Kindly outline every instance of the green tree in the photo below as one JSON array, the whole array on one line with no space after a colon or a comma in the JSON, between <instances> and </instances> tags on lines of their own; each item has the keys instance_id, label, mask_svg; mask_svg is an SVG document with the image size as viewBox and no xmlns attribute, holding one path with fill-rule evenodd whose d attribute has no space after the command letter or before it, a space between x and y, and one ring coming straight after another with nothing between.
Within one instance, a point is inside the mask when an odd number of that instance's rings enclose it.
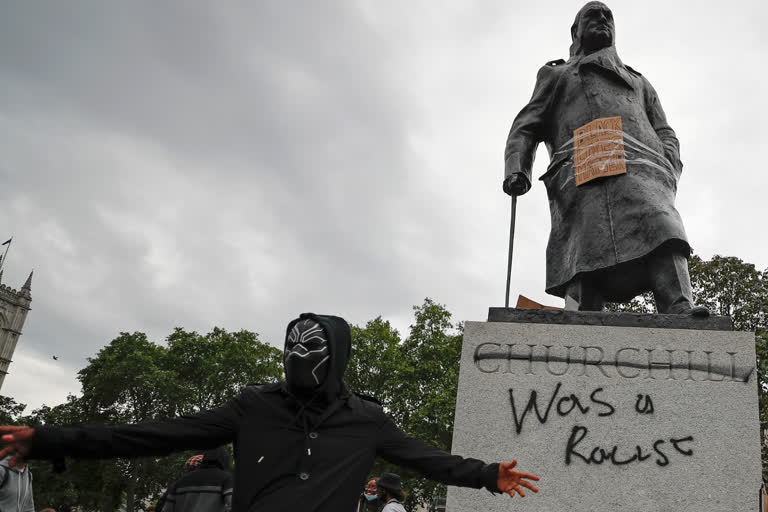
<instances>
[{"instance_id":1,"label":"green tree","mask_svg":"<svg viewBox=\"0 0 768 512\"><path fill-rule=\"evenodd\" d=\"M28 424L49 424L64 425L133 423L191 413L221 405L249 383L276 381L282 373L282 352L259 341L257 334L243 330L232 334L217 327L204 336L178 328L167 338L167 347L149 341L144 333L122 333L98 352L78 374L82 387L82 397L70 396L66 403L52 408L44 406L23 421ZM45 490L36 490L43 503L51 505L76 504L89 510L114 511L124 502L127 512L132 512L140 500L158 497L163 488L182 474L184 461L195 452L187 451L163 457L137 457L92 461L67 459L67 471L61 475L54 472L49 464L41 463L37 472L46 482ZM15 411L13 402L8 402L6 409ZM4 402L0 401L0 414Z\"/></svg>"},{"instance_id":2,"label":"green tree","mask_svg":"<svg viewBox=\"0 0 768 512\"><path fill-rule=\"evenodd\" d=\"M144 333L136 332L131 334L123 332L108 345L100 350L96 357L88 359L89 364L77 374L82 386L84 414L88 420L113 424L120 423L136 423L170 416L176 409L167 391L175 388L175 373L167 367L167 349L149 341ZM124 489L127 512L134 512L137 500L156 493L167 478L165 463L158 459L132 457L113 460L113 468L117 468L125 485Z\"/></svg>"},{"instance_id":3,"label":"green tree","mask_svg":"<svg viewBox=\"0 0 768 512\"><path fill-rule=\"evenodd\" d=\"M174 387L170 391L177 414L186 414L219 406L236 395L245 385L259 383L269 383L278 381L282 374L282 351L260 341L256 333L243 330L231 333L216 326L210 333L203 335L178 328L167 338L168 349L166 365L168 369L174 373Z\"/></svg>"},{"instance_id":4,"label":"green tree","mask_svg":"<svg viewBox=\"0 0 768 512\"><path fill-rule=\"evenodd\" d=\"M402 363L398 379L398 395L392 403L392 414L408 434L415 438L447 451L451 450L461 351L463 340L463 325L451 322L451 314L444 306L427 297L422 304L414 307L414 320L408 337L401 346ZM424 504L437 495L445 495L445 486L413 474L406 482L405 487L409 495L406 503L410 508L417 504Z\"/></svg>"},{"instance_id":5,"label":"green tree","mask_svg":"<svg viewBox=\"0 0 768 512\"><path fill-rule=\"evenodd\" d=\"M16 418L19 418L27 405L18 403L13 398L1 395L0 396L0 424L5 425L13 425L18 423Z\"/></svg>"},{"instance_id":6,"label":"green tree","mask_svg":"<svg viewBox=\"0 0 768 512\"><path fill-rule=\"evenodd\" d=\"M117 510L122 500L125 487L122 473L114 460L97 460L67 459L65 465L67 469L63 472L55 471L53 465L47 461L33 461L33 470L36 482L42 483L35 485L35 502L38 507L51 507L58 510L67 505L78 504L82 509L109 512ZM43 406L21 421L25 424L43 424L74 425L87 423L84 404L80 397L69 395L65 403L53 407Z\"/></svg>"},{"instance_id":7,"label":"green tree","mask_svg":"<svg viewBox=\"0 0 768 512\"><path fill-rule=\"evenodd\" d=\"M398 387L395 377L398 375L400 362L400 336L398 331L391 326L390 322L383 320L380 316L372 320L368 321L365 327L351 326L352 346L350 358L345 375L345 381L349 388L356 392L376 398L389 408Z\"/></svg>"},{"instance_id":8,"label":"green tree","mask_svg":"<svg viewBox=\"0 0 768 512\"><path fill-rule=\"evenodd\" d=\"M444 306L427 297L422 304L414 307L414 322L411 326L408 338L401 340L398 332L380 317L368 322L364 328L352 326L352 355L344 378L352 390L377 397L397 424L409 435L447 451L451 448L460 356L463 337L462 325L451 323L451 314ZM386 471L398 473L403 477L403 486L408 495L405 505L407 510L413 510L416 504L424 504L437 495L445 495L445 487L423 477L419 473L390 464L378 458L371 472L371 476L377 476Z\"/></svg>"}]
</instances>

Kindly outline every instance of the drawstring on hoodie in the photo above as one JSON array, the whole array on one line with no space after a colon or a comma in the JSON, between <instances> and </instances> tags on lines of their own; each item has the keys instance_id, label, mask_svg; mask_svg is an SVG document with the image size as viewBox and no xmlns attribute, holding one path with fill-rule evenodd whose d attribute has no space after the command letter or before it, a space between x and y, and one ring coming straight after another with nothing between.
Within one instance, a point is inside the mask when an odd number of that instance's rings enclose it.
<instances>
[{"instance_id":1,"label":"drawstring on hoodie","mask_svg":"<svg viewBox=\"0 0 768 512\"><path fill-rule=\"evenodd\" d=\"M291 427L298 426L302 429L304 435L303 450L302 456L299 460L297 471L299 474L308 472L309 457L311 457L311 447L310 442L312 438L310 434L319 428L322 423L323 423L346 402L346 396L340 396L328 407L321 414L314 423L310 424L310 417L307 413L313 403L321 394L314 394L309 400L303 403L299 401L296 397L289 393L289 395L301 404L297 412L290 421L283 426L283 430Z\"/></svg>"}]
</instances>

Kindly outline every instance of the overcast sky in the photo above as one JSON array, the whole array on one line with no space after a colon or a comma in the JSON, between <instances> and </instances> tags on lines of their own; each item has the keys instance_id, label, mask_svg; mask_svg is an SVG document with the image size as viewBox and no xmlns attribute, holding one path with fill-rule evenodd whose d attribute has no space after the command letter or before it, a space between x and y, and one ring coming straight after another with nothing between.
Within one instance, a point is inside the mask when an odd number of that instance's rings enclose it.
<instances>
[{"instance_id":1,"label":"overcast sky","mask_svg":"<svg viewBox=\"0 0 768 512\"><path fill-rule=\"evenodd\" d=\"M571 23L582 2L364 0L330 1L4 1L0 10L0 238L14 237L2 281L18 290L33 267L32 308L1 392L33 407L56 404L81 389L74 376L99 349L123 331L143 331L159 343L177 326L206 333L214 326L257 331L263 340L280 347L285 323L302 311L337 314L358 325L381 314L405 333L412 319L412 307L428 296L446 305L456 320L485 320L489 306L503 306L510 201L501 191L504 143L512 120L531 95L537 70L549 59L567 58ZM685 168L676 201L695 251L706 259L715 254L735 255L764 269L768 266L766 233L768 172L760 155L767 139L765 77L768 9L763 1L679 2L649 0L610 2L616 22L618 55L652 82L679 137ZM544 255L550 222L544 185L539 182L519 202L512 291L554 306L563 302L544 293ZM542 175L549 159L541 146L533 174Z\"/></svg>"}]
</instances>

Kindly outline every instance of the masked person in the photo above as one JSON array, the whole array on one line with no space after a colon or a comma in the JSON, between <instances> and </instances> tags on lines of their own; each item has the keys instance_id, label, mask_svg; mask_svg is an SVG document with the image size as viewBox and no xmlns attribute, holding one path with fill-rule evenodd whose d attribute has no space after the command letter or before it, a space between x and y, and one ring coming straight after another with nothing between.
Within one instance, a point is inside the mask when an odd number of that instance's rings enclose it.
<instances>
[{"instance_id":1,"label":"masked person","mask_svg":"<svg viewBox=\"0 0 768 512\"><path fill-rule=\"evenodd\" d=\"M401 487L401 479L399 475L392 473L383 473L379 480L378 487L378 495L384 506L381 512L406 512L402 504L405 500L405 494Z\"/></svg>"},{"instance_id":2,"label":"masked person","mask_svg":"<svg viewBox=\"0 0 768 512\"><path fill-rule=\"evenodd\" d=\"M233 442L235 457L233 512L335 512L354 509L360 489L377 456L420 472L429 478L451 485L481 488L525 497L525 490L539 491L530 481L539 480L537 476L514 469L517 462L488 464L480 460L452 455L408 436L397 427L378 404L350 392L342 379L350 355L351 339L349 326L342 318L306 313L288 324L284 352L285 383L248 386L236 397L218 408L169 420L115 426L57 427L0 427L0 436L10 444L0 452L0 456L13 455L13 464L28 458L54 459L66 456L86 458L164 455L176 450L211 448Z\"/></svg>"},{"instance_id":3,"label":"masked person","mask_svg":"<svg viewBox=\"0 0 768 512\"><path fill-rule=\"evenodd\" d=\"M682 169L678 140L667 120L655 90L644 76L621 61L615 48L615 26L611 10L602 2L590 1L579 11L571 28L572 42L569 61L553 60L539 70L532 98L514 120L506 143L504 192L517 196L530 190L533 163L538 143L545 142L551 161L542 179L547 189L551 215L551 228L546 254L546 292L566 299L566 309L601 311L605 302L625 302L646 291L653 291L658 313L709 316L707 308L694 306L687 259L691 251L680 215L673 205Z\"/></svg>"},{"instance_id":4,"label":"masked person","mask_svg":"<svg viewBox=\"0 0 768 512\"><path fill-rule=\"evenodd\" d=\"M377 479L371 479L364 490L361 494L358 500L358 505L355 512L378 512L381 508L377 493Z\"/></svg>"}]
</instances>

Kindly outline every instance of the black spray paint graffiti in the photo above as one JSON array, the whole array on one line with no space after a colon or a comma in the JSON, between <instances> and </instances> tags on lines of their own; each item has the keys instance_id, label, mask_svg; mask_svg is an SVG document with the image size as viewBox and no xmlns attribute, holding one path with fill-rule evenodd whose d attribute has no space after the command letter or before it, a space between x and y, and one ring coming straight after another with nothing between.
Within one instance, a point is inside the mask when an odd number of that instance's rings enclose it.
<instances>
[{"instance_id":1,"label":"black spray paint graffiti","mask_svg":"<svg viewBox=\"0 0 768 512\"><path fill-rule=\"evenodd\" d=\"M637 399L635 405L635 410L640 414L653 414L654 412L653 401L649 395L638 394Z\"/></svg>"},{"instance_id":2,"label":"black spray paint graffiti","mask_svg":"<svg viewBox=\"0 0 768 512\"><path fill-rule=\"evenodd\" d=\"M588 464L594 464L598 465L609 462L615 465L625 465L635 462L643 462L650 458L652 454L643 452L643 448L639 445L635 445L632 455L623 459L619 454L619 447L615 445L607 449L596 445L590 452L577 452L578 445L589 435L587 427L576 425L572 430L566 446L565 457L565 464L569 466L576 457ZM652 445L653 452L656 456L655 463L660 466L667 466L670 462L669 458L663 449L667 439L658 439ZM677 452L688 457L693 456L693 450L681 447L682 443L694 441L693 435L681 438L670 438L668 441Z\"/></svg>"},{"instance_id":3,"label":"black spray paint graffiti","mask_svg":"<svg viewBox=\"0 0 768 512\"><path fill-rule=\"evenodd\" d=\"M700 351L626 347L616 350L612 357L607 357L602 346L560 346L559 350L566 353L564 357L553 352L553 345L545 345L508 343L504 344L486 342L478 345L474 351L473 362L481 373L513 373L511 361L527 361L526 375L536 375L536 363L543 363L544 370L550 375L561 376L570 372L576 376L588 376L588 368L594 368L607 378L619 377L627 379L639 378L653 381L658 377L671 380L749 383L755 366L739 367L736 363L736 352L725 352L717 354L712 351ZM699 379L694 377L694 371L707 375ZM680 358L682 362L675 362L674 358ZM613 375L609 368L614 368Z\"/></svg>"},{"instance_id":4,"label":"black spray paint graffiti","mask_svg":"<svg viewBox=\"0 0 768 512\"><path fill-rule=\"evenodd\" d=\"M584 405L577 395L571 394L557 398L563 383L557 383L546 408L542 413L540 410L538 402L538 393L535 389L530 392L528 402L522 412L518 414L518 408L515 401L513 389L509 389L509 393L516 433L521 434L526 417L529 412L533 411L540 423L545 424L548 420L553 405L555 405L557 415L562 417L567 416L577 408L581 414L585 415L589 413L592 408L592 405ZM602 407L602 410L596 413L598 417L602 417L611 416L615 411L615 407L609 403L602 400L597 396L604 390L600 387L593 390L590 394L589 399L591 404Z\"/></svg>"},{"instance_id":5,"label":"black spray paint graffiti","mask_svg":"<svg viewBox=\"0 0 768 512\"><path fill-rule=\"evenodd\" d=\"M565 417L575 413L586 417L591 414L598 418L604 418L614 415L617 406L605 400L601 395L604 390L601 386L593 389L586 401L573 393L561 395L562 383L558 382L545 407L539 403L537 390L530 390L525 407L521 409L516 402L513 388L508 390L516 434L520 434L523 430L526 419L532 411L540 424L546 424L552 417ZM654 455L656 464L663 467L670 463L664 444L669 443L675 451L685 456L693 456L693 450L684 448L682 443L693 442L693 436L664 439L658 439L652 443L652 451L636 444L629 455L617 445L609 447L595 446L590 450L585 451L582 445L589 434L588 427L576 424L572 429L565 449L565 462L567 466L577 459L589 464L599 465L608 462L614 465L625 465L635 462L641 463L649 459ZM635 413L643 415L652 415L654 411L653 399L647 394L638 394L634 406Z\"/></svg>"}]
</instances>

